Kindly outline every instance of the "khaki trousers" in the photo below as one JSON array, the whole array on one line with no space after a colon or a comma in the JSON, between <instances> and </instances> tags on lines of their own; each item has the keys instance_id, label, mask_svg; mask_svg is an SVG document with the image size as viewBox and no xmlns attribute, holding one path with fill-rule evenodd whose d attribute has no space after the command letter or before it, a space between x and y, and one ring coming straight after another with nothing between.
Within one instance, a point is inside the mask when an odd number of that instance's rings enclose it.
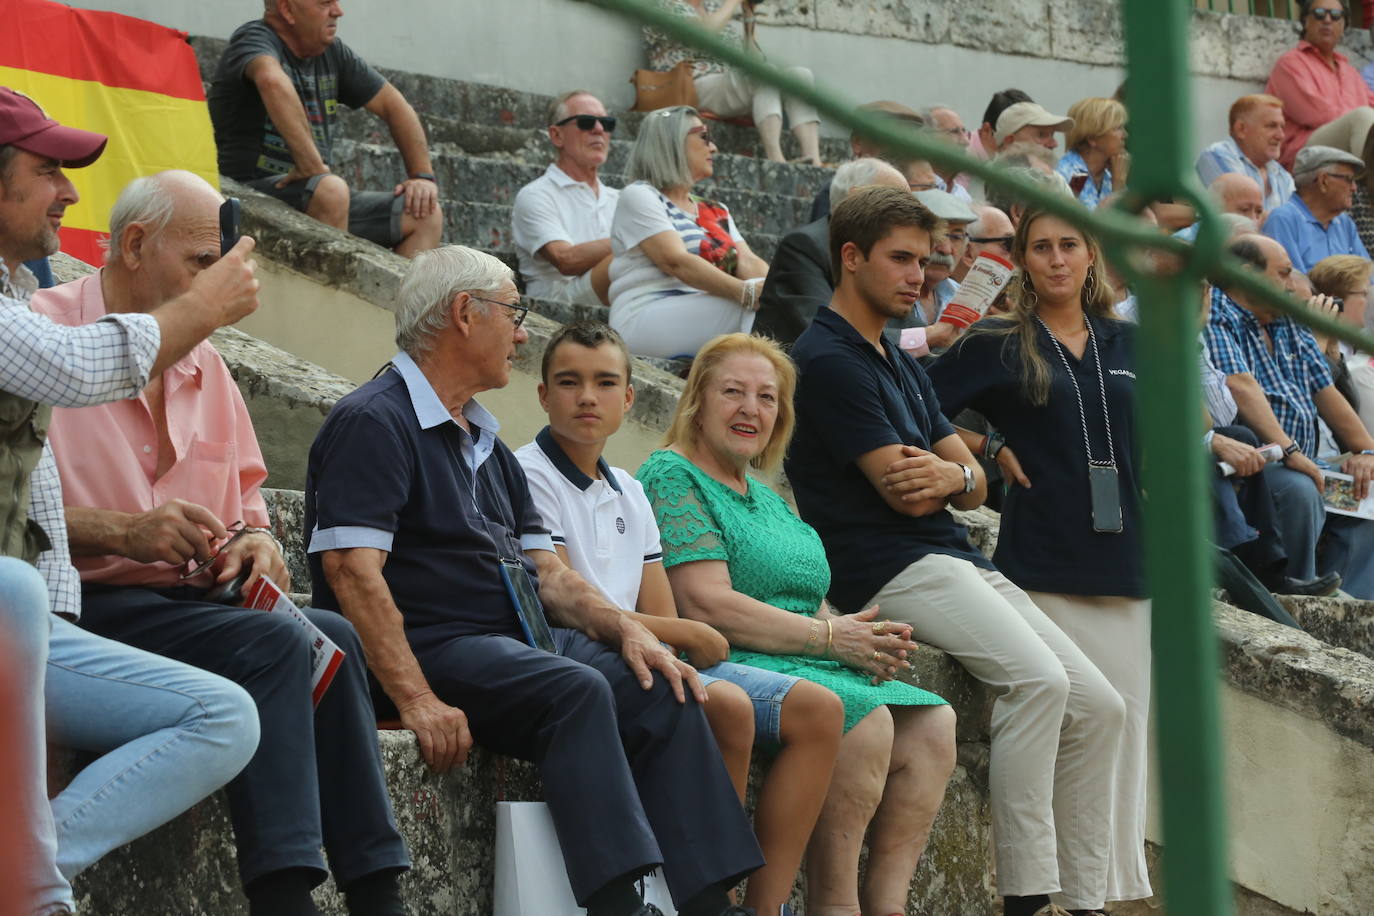
<instances>
[{"instance_id":1,"label":"khaki trousers","mask_svg":"<svg viewBox=\"0 0 1374 916\"><path fill-rule=\"evenodd\" d=\"M947 555L928 555L909 566L873 597L881 617L912 624L914 639L947 652L996 694L991 719L990 789L999 895L1062 894L1063 905L1075 909L1099 908L1109 897L1113 802L1118 753L1127 711L1123 698L1085 652L1022 591L999 573Z\"/></svg>"},{"instance_id":2,"label":"khaki trousers","mask_svg":"<svg viewBox=\"0 0 1374 916\"><path fill-rule=\"evenodd\" d=\"M1148 768L1148 723L1151 689L1151 606L1148 600L1106 596L1086 596L1028 592L1029 597L1088 657L1124 700L1126 713L1111 783L1111 853L1108 872L1107 900L1133 900L1149 897L1151 890L1144 853Z\"/></svg>"},{"instance_id":3,"label":"khaki trousers","mask_svg":"<svg viewBox=\"0 0 1374 916\"><path fill-rule=\"evenodd\" d=\"M1359 157L1363 156L1365 143L1371 127L1374 126L1374 108L1361 106L1318 128L1311 135L1303 147L1320 146L1332 147Z\"/></svg>"}]
</instances>

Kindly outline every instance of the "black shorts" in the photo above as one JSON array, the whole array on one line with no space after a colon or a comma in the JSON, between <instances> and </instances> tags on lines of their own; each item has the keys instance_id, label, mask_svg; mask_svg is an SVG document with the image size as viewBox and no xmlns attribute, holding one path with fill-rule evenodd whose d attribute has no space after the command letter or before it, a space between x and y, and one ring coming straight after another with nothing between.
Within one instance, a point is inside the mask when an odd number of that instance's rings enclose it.
<instances>
[{"instance_id":1,"label":"black shorts","mask_svg":"<svg viewBox=\"0 0 1374 916\"><path fill-rule=\"evenodd\" d=\"M394 248L402 241L401 220L404 207L404 195L394 195L390 192L350 190L349 233L388 248ZM301 212L305 211L319 182L325 177L325 173L278 188L276 184L282 176L269 176L245 182L248 186L284 202Z\"/></svg>"}]
</instances>

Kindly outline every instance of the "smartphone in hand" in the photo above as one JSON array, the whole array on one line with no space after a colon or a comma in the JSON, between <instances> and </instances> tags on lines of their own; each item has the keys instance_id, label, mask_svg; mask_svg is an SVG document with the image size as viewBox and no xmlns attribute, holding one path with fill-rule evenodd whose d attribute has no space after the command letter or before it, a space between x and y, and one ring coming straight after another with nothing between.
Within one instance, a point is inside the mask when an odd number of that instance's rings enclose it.
<instances>
[{"instance_id":1,"label":"smartphone in hand","mask_svg":"<svg viewBox=\"0 0 1374 916\"><path fill-rule=\"evenodd\" d=\"M221 244L221 256L227 254L234 246L240 237L241 203L239 199L230 197L221 205L219 213Z\"/></svg>"}]
</instances>

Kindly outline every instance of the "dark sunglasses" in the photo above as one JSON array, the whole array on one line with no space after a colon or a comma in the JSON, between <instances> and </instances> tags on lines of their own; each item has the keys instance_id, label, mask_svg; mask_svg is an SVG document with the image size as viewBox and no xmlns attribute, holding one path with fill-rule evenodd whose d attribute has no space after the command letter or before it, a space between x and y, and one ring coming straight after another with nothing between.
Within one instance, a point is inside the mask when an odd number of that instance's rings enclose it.
<instances>
[{"instance_id":1,"label":"dark sunglasses","mask_svg":"<svg viewBox=\"0 0 1374 916\"><path fill-rule=\"evenodd\" d=\"M1318 20L1328 20L1334 22L1344 20L1344 9L1336 9L1320 8L1309 11L1309 15Z\"/></svg>"},{"instance_id":2,"label":"dark sunglasses","mask_svg":"<svg viewBox=\"0 0 1374 916\"><path fill-rule=\"evenodd\" d=\"M688 131L688 136L698 136L705 144L709 145L714 142L709 130L704 127L694 128Z\"/></svg>"},{"instance_id":3,"label":"dark sunglasses","mask_svg":"<svg viewBox=\"0 0 1374 916\"><path fill-rule=\"evenodd\" d=\"M1014 237L1010 235L1005 236L993 237L969 237L968 241L979 244L998 244L1008 249L1012 247Z\"/></svg>"},{"instance_id":4,"label":"dark sunglasses","mask_svg":"<svg viewBox=\"0 0 1374 916\"><path fill-rule=\"evenodd\" d=\"M617 124L617 118L610 116L572 115L557 122L551 126L561 127L575 121L577 128L583 131L592 131L598 122L606 133L613 133Z\"/></svg>"}]
</instances>

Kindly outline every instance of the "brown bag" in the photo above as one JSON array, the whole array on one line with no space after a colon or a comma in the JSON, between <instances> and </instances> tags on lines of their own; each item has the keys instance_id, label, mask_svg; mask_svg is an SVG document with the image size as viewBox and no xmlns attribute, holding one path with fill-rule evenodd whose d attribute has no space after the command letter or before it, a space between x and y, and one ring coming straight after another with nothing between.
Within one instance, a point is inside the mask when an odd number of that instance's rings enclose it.
<instances>
[{"instance_id":1,"label":"brown bag","mask_svg":"<svg viewBox=\"0 0 1374 916\"><path fill-rule=\"evenodd\" d=\"M693 77L692 60L684 60L668 71L636 70L632 81L636 90L636 101L631 111L645 112L673 106L683 105L696 107L698 103Z\"/></svg>"}]
</instances>

